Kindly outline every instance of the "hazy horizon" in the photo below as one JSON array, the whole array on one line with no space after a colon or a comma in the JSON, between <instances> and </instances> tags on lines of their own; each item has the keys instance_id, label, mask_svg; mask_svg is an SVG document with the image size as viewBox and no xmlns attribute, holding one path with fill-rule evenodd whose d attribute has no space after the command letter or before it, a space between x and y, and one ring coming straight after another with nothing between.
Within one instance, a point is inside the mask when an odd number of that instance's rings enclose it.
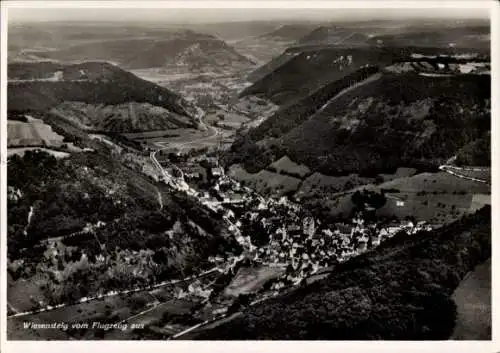
<instances>
[{"instance_id":1,"label":"hazy horizon","mask_svg":"<svg viewBox=\"0 0 500 353\"><path fill-rule=\"evenodd\" d=\"M489 20L489 10L482 8L448 8L444 11L437 9L403 9L399 8L391 9L318 9L248 8L244 9L234 8L201 8L197 9L175 8L8 8L8 18L10 23L68 22L110 22L114 23L121 22L152 23L159 22L171 24L203 24L237 22L254 21L324 21L335 20L339 21L362 20L430 20L440 19L451 20Z\"/></svg>"}]
</instances>

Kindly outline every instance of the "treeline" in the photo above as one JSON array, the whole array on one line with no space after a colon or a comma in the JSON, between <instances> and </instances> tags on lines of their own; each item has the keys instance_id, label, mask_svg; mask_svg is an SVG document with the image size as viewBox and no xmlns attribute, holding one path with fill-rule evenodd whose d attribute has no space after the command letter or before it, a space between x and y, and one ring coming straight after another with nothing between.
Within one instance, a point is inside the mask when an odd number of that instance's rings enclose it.
<instances>
[{"instance_id":1,"label":"treeline","mask_svg":"<svg viewBox=\"0 0 500 353\"><path fill-rule=\"evenodd\" d=\"M468 272L491 256L491 209L488 205L475 214L428 233L418 233L412 236L399 234L377 249L339 265L329 277L245 310L242 315L213 329L201 332L195 339L226 339L234 340L249 339L314 340L447 340L455 328L456 308L451 296L456 287Z\"/></svg>"}]
</instances>

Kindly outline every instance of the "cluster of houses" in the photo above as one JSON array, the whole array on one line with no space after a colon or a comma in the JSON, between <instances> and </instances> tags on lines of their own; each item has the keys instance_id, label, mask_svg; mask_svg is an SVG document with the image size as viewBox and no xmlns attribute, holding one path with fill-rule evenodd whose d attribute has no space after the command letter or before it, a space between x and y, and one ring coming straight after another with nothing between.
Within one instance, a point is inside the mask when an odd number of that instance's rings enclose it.
<instances>
[{"instance_id":1,"label":"cluster of houses","mask_svg":"<svg viewBox=\"0 0 500 353\"><path fill-rule=\"evenodd\" d=\"M187 181L199 178L206 178L206 187L198 191L196 195L203 204L207 204L213 209L222 212L233 228L234 234L241 239L240 243L244 245L246 256L255 263L286 268L283 275L274 283L271 289L276 290L280 288L298 284L308 277L334 265L345 261L377 246L386 239L402 231L411 234L423 230L430 230L430 226L425 223L402 222L384 225L366 222L361 215L356 216L350 223L323 225L297 204L291 202L285 197L278 199L264 197L225 175L216 158L200 156L201 160L191 159L181 167ZM206 298L210 292L207 288L194 285L185 293ZM258 229L261 234L246 234L243 226L245 222L259 226L250 229ZM228 264L221 258L214 258L211 262L224 266ZM263 245L254 241L257 236L269 240Z\"/></svg>"},{"instance_id":2,"label":"cluster of houses","mask_svg":"<svg viewBox=\"0 0 500 353\"><path fill-rule=\"evenodd\" d=\"M270 241L268 246L260 248L255 252L254 260L266 264L280 264L288 268L280 280L274 282L273 289L278 289L291 284L296 285L308 277L324 269L345 261L377 246L382 242L400 232L411 234L424 230L431 231L431 226L423 222L414 223L410 221L384 226L373 223L367 223L359 216L353 219L351 224L339 224L323 227L310 217L304 217L301 227L294 224L280 227L275 233L270 235Z\"/></svg>"},{"instance_id":3,"label":"cluster of houses","mask_svg":"<svg viewBox=\"0 0 500 353\"><path fill-rule=\"evenodd\" d=\"M386 239L401 231L411 234L421 230L429 230L430 226L423 222L416 223L410 222L398 222L383 226L376 223L366 223L360 215L354 218L350 224L323 225L306 212L298 205L291 202L285 197L279 199L265 198L246 187L222 174L215 182L210 190L203 193L202 198L210 199L225 207L226 216L233 221L237 227L241 229L242 221L260 223L258 229L266 233L257 235L269 238L268 245L257 247L251 244L255 234L242 234L251 245L248 250L254 261L264 264L280 265L288 268L286 276L290 282L295 283L323 268L339 263L377 246Z\"/></svg>"}]
</instances>

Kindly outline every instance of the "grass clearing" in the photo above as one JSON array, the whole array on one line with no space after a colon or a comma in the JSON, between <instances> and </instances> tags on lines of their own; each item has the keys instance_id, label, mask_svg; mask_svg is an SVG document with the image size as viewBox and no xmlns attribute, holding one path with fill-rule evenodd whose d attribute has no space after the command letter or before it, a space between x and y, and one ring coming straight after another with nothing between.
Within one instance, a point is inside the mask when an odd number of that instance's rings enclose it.
<instances>
[{"instance_id":1,"label":"grass clearing","mask_svg":"<svg viewBox=\"0 0 500 353\"><path fill-rule=\"evenodd\" d=\"M62 145L64 137L54 132L51 126L38 119L32 119L32 122L25 122L8 120L7 129L8 127L7 136L7 143L8 147L36 146L59 147Z\"/></svg>"},{"instance_id":2,"label":"grass clearing","mask_svg":"<svg viewBox=\"0 0 500 353\"><path fill-rule=\"evenodd\" d=\"M217 122L223 125L236 129L240 128L242 124L246 123L251 120L245 115L234 112L222 110L218 110L214 113L206 115L208 116L204 119L208 122Z\"/></svg>"},{"instance_id":3,"label":"grass clearing","mask_svg":"<svg viewBox=\"0 0 500 353\"><path fill-rule=\"evenodd\" d=\"M135 316L128 320L126 322L129 328L141 326L145 328L139 330L149 330L153 328L157 329L165 325L165 316L172 315L172 316L189 314L191 310L197 303L196 301L185 300L181 299L172 299L159 304L143 314ZM130 340L130 330L111 330L106 336L106 340ZM182 330L178 328L169 334ZM162 328L163 334L167 331Z\"/></svg>"},{"instance_id":4,"label":"grass clearing","mask_svg":"<svg viewBox=\"0 0 500 353\"><path fill-rule=\"evenodd\" d=\"M229 175L235 179L243 183L247 186L254 189L260 193L271 194L281 196L290 192L297 190L301 182L301 179L285 175L274 173L266 170L262 170L254 174L248 173L244 168L239 165L232 165L229 171Z\"/></svg>"},{"instance_id":5,"label":"grass clearing","mask_svg":"<svg viewBox=\"0 0 500 353\"><path fill-rule=\"evenodd\" d=\"M165 149L165 153L168 153L168 146L173 150L171 151L182 149L194 149L199 148L212 147L216 145L220 137L216 135L213 131L205 131L189 128L180 128L176 129L168 129L155 131L123 134L126 138L145 143L151 148L156 149Z\"/></svg>"},{"instance_id":6,"label":"grass clearing","mask_svg":"<svg viewBox=\"0 0 500 353\"><path fill-rule=\"evenodd\" d=\"M473 194L471 205L469 211L471 213L475 212L481 208L485 205L491 205L491 194Z\"/></svg>"},{"instance_id":7,"label":"grass clearing","mask_svg":"<svg viewBox=\"0 0 500 353\"><path fill-rule=\"evenodd\" d=\"M288 156L285 156L280 159L276 161L269 166L274 169L279 173L287 174L291 176L295 176L299 178L303 178L310 173L310 169L306 166L302 164L298 164L292 161Z\"/></svg>"},{"instance_id":8,"label":"grass clearing","mask_svg":"<svg viewBox=\"0 0 500 353\"><path fill-rule=\"evenodd\" d=\"M258 290L270 279L277 277L285 271L285 269L278 267L263 266L261 267L249 267L240 269L230 284L225 290L225 294L227 295L236 297L241 294L247 294Z\"/></svg>"},{"instance_id":9,"label":"grass clearing","mask_svg":"<svg viewBox=\"0 0 500 353\"><path fill-rule=\"evenodd\" d=\"M175 299L171 299L171 300L158 304L154 309L144 314L131 319L126 321L130 324L131 323L149 325L158 324L162 319L164 314L167 313L173 315L177 315L188 314L193 306L197 303L189 300Z\"/></svg>"},{"instance_id":10,"label":"grass clearing","mask_svg":"<svg viewBox=\"0 0 500 353\"><path fill-rule=\"evenodd\" d=\"M46 282L47 278L41 274L36 275L26 279L22 278L14 281L9 273L8 275L7 282L7 299L10 304L19 311L22 312L32 310L34 303L45 299L45 298L40 288L41 284Z\"/></svg>"}]
</instances>

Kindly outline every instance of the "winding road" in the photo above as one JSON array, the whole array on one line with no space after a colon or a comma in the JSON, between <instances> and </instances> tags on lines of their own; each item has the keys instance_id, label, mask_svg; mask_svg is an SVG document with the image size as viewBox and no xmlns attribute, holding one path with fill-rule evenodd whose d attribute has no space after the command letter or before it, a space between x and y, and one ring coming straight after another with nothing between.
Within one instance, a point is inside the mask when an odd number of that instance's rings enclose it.
<instances>
[{"instance_id":1,"label":"winding road","mask_svg":"<svg viewBox=\"0 0 500 353\"><path fill-rule=\"evenodd\" d=\"M490 181L482 179L470 177L459 173L460 171L464 171L483 172L491 170L488 166L483 168L479 167L457 167L450 164L455 161L457 157L454 156L448 159L444 165L439 166L439 170L443 171L447 173L463 179L465 179L477 182L488 184L490 183Z\"/></svg>"}]
</instances>

